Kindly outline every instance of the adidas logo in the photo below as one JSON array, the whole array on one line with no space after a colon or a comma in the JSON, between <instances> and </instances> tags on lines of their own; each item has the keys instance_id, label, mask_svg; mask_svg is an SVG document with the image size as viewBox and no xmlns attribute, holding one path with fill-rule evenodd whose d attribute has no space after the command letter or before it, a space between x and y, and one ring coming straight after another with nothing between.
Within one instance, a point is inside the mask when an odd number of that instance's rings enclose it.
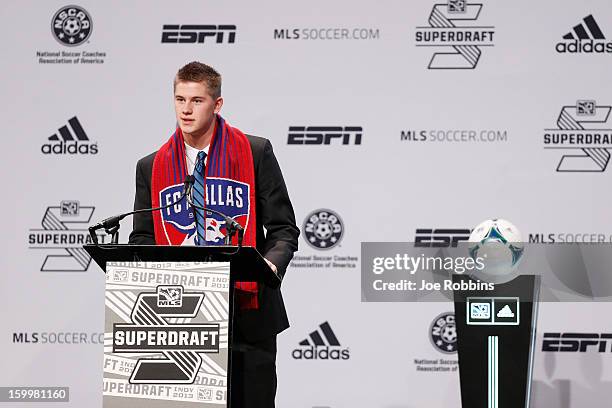
<instances>
[{"instance_id":1,"label":"adidas logo","mask_svg":"<svg viewBox=\"0 0 612 408\"><path fill-rule=\"evenodd\" d=\"M348 360L350 356L349 348L342 348L340 343L334 332L328 322L321 323L318 329L310 333L308 337L300 342L298 347L291 352L294 359L315 360Z\"/></svg>"},{"instance_id":2,"label":"adidas logo","mask_svg":"<svg viewBox=\"0 0 612 408\"><path fill-rule=\"evenodd\" d=\"M581 23L573 27L573 30L563 36L563 41L556 44L556 51L559 53L612 53L612 42L605 42L605 36L592 14L588 15Z\"/></svg>"},{"instance_id":3,"label":"adidas logo","mask_svg":"<svg viewBox=\"0 0 612 408\"><path fill-rule=\"evenodd\" d=\"M98 154L98 144L90 141L77 117L76 116L68 120L72 133L66 124L58 129L58 133L54 134L48 138L50 143L43 144L41 148L42 153L47 155L48 154Z\"/></svg>"}]
</instances>

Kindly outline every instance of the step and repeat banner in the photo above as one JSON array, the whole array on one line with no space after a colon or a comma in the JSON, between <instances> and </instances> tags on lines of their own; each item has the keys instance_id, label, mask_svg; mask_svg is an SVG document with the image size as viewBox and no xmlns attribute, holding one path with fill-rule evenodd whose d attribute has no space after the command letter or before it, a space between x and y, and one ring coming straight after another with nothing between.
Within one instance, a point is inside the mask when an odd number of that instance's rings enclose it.
<instances>
[{"instance_id":1,"label":"step and repeat banner","mask_svg":"<svg viewBox=\"0 0 612 408\"><path fill-rule=\"evenodd\" d=\"M612 147L612 4L605 0L583 2L424 0L287 2L263 1L104 2L2 1L2 118L5 147L1 163L4 189L0 298L2 317L0 387L55 387L67 407L102 406L104 335L104 275L83 250L87 225L133 207L136 160L158 149L175 129L172 82L177 69L194 59L210 64L223 73L224 118L242 131L270 139L282 169L301 231L299 246L282 287L292 327L278 337L278 407L452 407L460 405L456 330L452 303L362 302L360 271L361 242L419 242L453 246L483 220L500 217L515 223L527 243L612 242L610 151ZM609 396L612 382L612 325L606 303L543 303L539 313L531 407L579 407L599 405ZM126 242L132 223L123 221L120 242Z\"/></svg>"}]
</instances>

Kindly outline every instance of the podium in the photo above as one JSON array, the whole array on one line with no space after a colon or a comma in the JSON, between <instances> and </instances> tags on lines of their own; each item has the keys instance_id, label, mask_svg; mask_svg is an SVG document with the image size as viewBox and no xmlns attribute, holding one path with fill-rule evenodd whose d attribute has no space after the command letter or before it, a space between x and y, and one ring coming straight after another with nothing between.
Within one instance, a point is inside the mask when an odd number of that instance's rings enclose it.
<instances>
[{"instance_id":1,"label":"podium","mask_svg":"<svg viewBox=\"0 0 612 408\"><path fill-rule=\"evenodd\" d=\"M476 282L471 277L463 275L453 275L453 283L463 284L466 289L454 291L455 318L457 333L462 407L475 408L528 408L530 403L532 374L540 283L540 277L532 275L521 275L508 282L496 284L493 290L469 289L469 284Z\"/></svg>"},{"instance_id":2,"label":"podium","mask_svg":"<svg viewBox=\"0 0 612 408\"><path fill-rule=\"evenodd\" d=\"M235 281L255 282L275 288L281 285L281 277L272 271L261 254L254 247L215 246L85 245L85 249L106 273L103 408L144 407L150 408L191 407L197 408L231 406L231 352Z\"/></svg>"}]
</instances>

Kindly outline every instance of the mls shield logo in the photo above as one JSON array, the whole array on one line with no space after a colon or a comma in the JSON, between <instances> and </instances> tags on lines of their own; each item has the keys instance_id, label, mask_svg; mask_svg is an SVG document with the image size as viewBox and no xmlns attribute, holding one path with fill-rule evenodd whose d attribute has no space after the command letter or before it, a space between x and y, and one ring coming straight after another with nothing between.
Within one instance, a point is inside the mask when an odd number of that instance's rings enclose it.
<instances>
[{"instance_id":1,"label":"mls shield logo","mask_svg":"<svg viewBox=\"0 0 612 408\"><path fill-rule=\"evenodd\" d=\"M208 177L206 181L205 207L218 211L235 220L246 229L248 222L250 206L250 188L248 184L229 179L214 177ZM197 228L194 208L184 200L161 211L163 229L169 242L174 245L200 245L197 241ZM205 213L206 223L205 245L222 245L227 232L224 219L220 216L210 213ZM178 201L182 194L184 184L176 184L160 191L160 205L164 206Z\"/></svg>"},{"instance_id":2,"label":"mls shield logo","mask_svg":"<svg viewBox=\"0 0 612 408\"><path fill-rule=\"evenodd\" d=\"M157 286L157 303L158 307L182 307L183 293L183 286Z\"/></svg>"}]
</instances>

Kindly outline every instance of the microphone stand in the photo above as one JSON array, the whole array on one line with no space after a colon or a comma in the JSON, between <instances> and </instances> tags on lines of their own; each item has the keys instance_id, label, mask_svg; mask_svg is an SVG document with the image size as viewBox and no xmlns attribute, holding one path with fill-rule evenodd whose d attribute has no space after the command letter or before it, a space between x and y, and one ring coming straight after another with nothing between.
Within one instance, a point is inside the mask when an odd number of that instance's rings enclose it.
<instances>
[{"instance_id":1,"label":"microphone stand","mask_svg":"<svg viewBox=\"0 0 612 408\"><path fill-rule=\"evenodd\" d=\"M151 208L136 210L121 214L109 217L98 223L88 228L89 233L93 243L97 246L99 244L97 234L96 236L96 231L102 229L108 234L111 235L111 244L118 244L120 221L130 215L147 212L162 210L177 204L185 198L187 192L188 184L186 180L181 196L173 202L167 205L155 208Z\"/></svg>"},{"instance_id":2,"label":"microphone stand","mask_svg":"<svg viewBox=\"0 0 612 408\"><path fill-rule=\"evenodd\" d=\"M162 210L177 204L186 198L188 203L193 207L209 213L218 215L223 218L226 225L227 234L224 240L224 244L230 246L233 237L236 232L238 233L238 248L241 248L244 235L244 228L232 218L218 211L200 206L194 203L192 199L192 188L196 178L192 175L188 175L185 180L182 194L177 200L167 205L154 208L143 209L132 211L107 218L97 224L89 227L89 233L93 243L97 245L99 244L96 230L103 229L107 234L111 235L111 244L118 244L120 221L130 215L147 212Z\"/></svg>"}]
</instances>

